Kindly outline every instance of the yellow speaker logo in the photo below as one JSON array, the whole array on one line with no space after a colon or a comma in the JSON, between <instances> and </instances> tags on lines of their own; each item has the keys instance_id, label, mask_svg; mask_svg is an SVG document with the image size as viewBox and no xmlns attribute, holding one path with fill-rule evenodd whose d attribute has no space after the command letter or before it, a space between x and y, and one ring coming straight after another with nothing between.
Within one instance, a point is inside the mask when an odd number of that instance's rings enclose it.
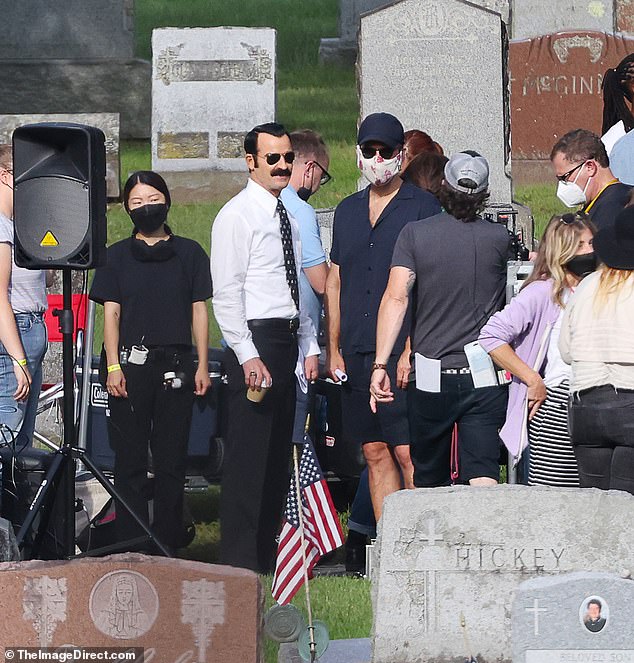
<instances>
[{"instance_id":1,"label":"yellow speaker logo","mask_svg":"<svg viewBox=\"0 0 634 663\"><path fill-rule=\"evenodd\" d=\"M41 247L49 246L47 247L54 246L58 246L59 244L58 240L54 236L51 231L47 231L40 244Z\"/></svg>"}]
</instances>

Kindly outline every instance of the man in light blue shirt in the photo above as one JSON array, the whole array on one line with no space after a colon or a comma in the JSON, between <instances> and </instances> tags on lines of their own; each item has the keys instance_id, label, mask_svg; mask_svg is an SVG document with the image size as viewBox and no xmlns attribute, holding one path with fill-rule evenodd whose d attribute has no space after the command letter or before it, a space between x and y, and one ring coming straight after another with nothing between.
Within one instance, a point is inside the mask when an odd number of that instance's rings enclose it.
<instances>
[{"instance_id":1,"label":"man in light blue shirt","mask_svg":"<svg viewBox=\"0 0 634 663\"><path fill-rule=\"evenodd\" d=\"M306 200L332 178L327 171L329 165L329 157L326 145L320 135L310 130L300 130L291 133L291 141L295 157L289 185L281 192L281 199L287 210L297 221L300 233L302 256L302 267L299 279L300 301L300 308L308 314L319 336L323 296L328 268L320 236L315 210ZM303 441L307 402L307 397L297 385L297 403L293 439L298 444Z\"/></svg>"}]
</instances>

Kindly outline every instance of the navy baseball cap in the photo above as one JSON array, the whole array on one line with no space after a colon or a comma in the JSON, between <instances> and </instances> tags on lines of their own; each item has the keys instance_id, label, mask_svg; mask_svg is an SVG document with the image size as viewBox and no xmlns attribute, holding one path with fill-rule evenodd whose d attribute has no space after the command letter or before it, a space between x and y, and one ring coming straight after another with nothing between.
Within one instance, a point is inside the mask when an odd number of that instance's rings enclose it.
<instances>
[{"instance_id":1,"label":"navy baseball cap","mask_svg":"<svg viewBox=\"0 0 634 663\"><path fill-rule=\"evenodd\" d=\"M367 116L359 126L357 144L363 145L369 142L380 142L393 149L404 144L404 130L400 121L394 116L388 113L374 113Z\"/></svg>"}]
</instances>

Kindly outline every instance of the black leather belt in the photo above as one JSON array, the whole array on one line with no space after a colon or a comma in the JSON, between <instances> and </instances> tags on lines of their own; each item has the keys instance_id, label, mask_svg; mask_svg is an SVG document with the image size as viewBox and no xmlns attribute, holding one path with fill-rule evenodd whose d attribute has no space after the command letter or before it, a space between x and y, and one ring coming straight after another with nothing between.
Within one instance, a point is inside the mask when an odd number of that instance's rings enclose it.
<instances>
[{"instance_id":1,"label":"black leather belt","mask_svg":"<svg viewBox=\"0 0 634 663\"><path fill-rule=\"evenodd\" d=\"M298 317L291 319L272 318L266 319L255 319L247 321L250 328L269 329L274 330L296 332L299 327L299 318Z\"/></svg>"}]
</instances>

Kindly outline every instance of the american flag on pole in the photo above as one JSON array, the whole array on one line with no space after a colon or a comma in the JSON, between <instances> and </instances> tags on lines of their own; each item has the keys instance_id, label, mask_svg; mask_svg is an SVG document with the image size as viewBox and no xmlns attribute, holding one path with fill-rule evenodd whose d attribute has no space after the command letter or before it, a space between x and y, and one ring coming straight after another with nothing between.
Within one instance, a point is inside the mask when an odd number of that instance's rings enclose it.
<instances>
[{"instance_id":1,"label":"american flag on pole","mask_svg":"<svg viewBox=\"0 0 634 663\"><path fill-rule=\"evenodd\" d=\"M309 578L313 568L321 556L343 545L343 535L337 514L327 485L318 462L310 439L306 437L299 467L299 479L303 514L306 564ZM295 477L293 472L288 495L283 525L278 546L276 566L272 588L273 598L281 605L287 605L304 582L304 574L297 495Z\"/></svg>"}]
</instances>

